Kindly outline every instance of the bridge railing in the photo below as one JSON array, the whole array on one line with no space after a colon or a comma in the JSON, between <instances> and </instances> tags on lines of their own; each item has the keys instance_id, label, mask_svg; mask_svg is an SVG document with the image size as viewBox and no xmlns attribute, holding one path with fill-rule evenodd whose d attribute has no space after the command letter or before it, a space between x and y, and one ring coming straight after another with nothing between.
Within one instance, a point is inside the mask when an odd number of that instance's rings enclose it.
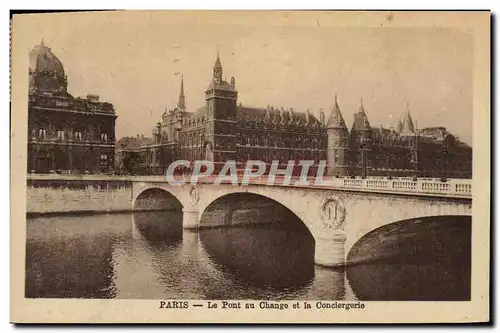
<instances>
[{"instance_id":1,"label":"bridge railing","mask_svg":"<svg viewBox=\"0 0 500 333\"><path fill-rule=\"evenodd\" d=\"M314 177L308 178L308 183L299 182L300 177L292 177L289 184L284 184L284 176L276 176L272 185L267 184L269 179L266 175L261 177L251 178L249 184L258 185L297 187L342 189L366 191L381 192L392 192L412 194L426 194L467 197L472 197L472 179L449 179L444 182L438 179L419 179L415 180L406 178L383 179L379 178L329 178L325 179L321 182L317 182ZM28 179L37 180L69 180L120 181L155 182L167 182L166 177L162 175L154 176L123 176L101 175L69 175L47 174L28 174ZM198 183L213 184L217 176L211 176L198 178ZM175 180L182 180L186 183L190 183L190 176L175 176ZM238 179L240 184L242 179L240 176ZM223 184L231 183L228 181L224 181Z\"/></svg>"},{"instance_id":2,"label":"bridge railing","mask_svg":"<svg viewBox=\"0 0 500 333\"><path fill-rule=\"evenodd\" d=\"M343 179L342 187L347 188L370 189L376 189L399 192L439 194L443 194L467 196L472 196L472 180L466 179L450 179L445 182L438 180L414 180L392 179L368 179Z\"/></svg>"}]
</instances>

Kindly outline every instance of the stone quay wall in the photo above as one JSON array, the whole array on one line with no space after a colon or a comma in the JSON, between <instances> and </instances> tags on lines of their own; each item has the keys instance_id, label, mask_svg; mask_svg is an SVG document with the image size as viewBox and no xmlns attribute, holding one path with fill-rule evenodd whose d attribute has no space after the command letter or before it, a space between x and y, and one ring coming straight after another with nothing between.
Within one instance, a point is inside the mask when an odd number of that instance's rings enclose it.
<instances>
[{"instance_id":1,"label":"stone quay wall","mask_svg":"<svg viewBox=\"0 0 500 333\"><path fill-rule=\"evenodd\" d=\"M126 180L95 180L89 179L75 180L27 179L27 215L34 215L76 213L94 213L117 212L131 211L133 209L132 205L133 195L131 182Z\"/></svg>"}]
</instances>

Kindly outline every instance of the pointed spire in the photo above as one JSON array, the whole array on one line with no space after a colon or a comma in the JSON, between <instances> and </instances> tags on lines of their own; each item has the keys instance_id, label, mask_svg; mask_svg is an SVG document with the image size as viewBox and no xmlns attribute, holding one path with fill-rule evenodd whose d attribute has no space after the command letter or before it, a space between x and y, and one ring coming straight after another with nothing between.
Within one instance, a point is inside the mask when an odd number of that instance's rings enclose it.
<instances>
[{"instance_id":1,"label":"pointed spire","mask_svg":"<svg viewBox=\"0 0 500 333\"><path fill-rule=\"evenodd\" d=\"M345 122L338 104L337 95L335 95L335 102L327 122L326 127L329 128L343 128L347 129Z\"/></svg>"},{"instance_id":2,"label":"pointed spire","mask_svg":"<svg viewBox=\"0 0 500 333\"><path fill-rule=\"evenodd\" d=\"M363 98L361 98L360 103L360 108L358 112L359 113L354 114L354 120L352 128L353 131L357 130L364 131L371 130L371 127L366 114L363 103Z\"/></svg>"},{"instance_id":3,"label":"pointed spire","mask_svg":"<svg viewBox=\"0 0 500 333\"><path fill-rule=\"evenodd\" d=\"M222 80L222 74L223 70L220 59L219 54L219 48L217 44L217 56L213 69L213 79L218 83L220 83Z\"/></svg>"},{"instance_id":4,"label":"pointed spire","mask_svg":"<svg viewBox=\"0 0 500 333\"><path fill-rule=\"evenodd\" d=\"M413 134L415 131L414 124L410 113L409 106L409 102L407 102L407 113L402 124L402 133L407 134Z\"/></svg>"},{"instance_id":5,"label":"pointed spire","mask_svg":"<svg viewBox=\"0 0 500 333\"><path fill-rule=\"evenodd\" d=\"M45 46L43 36L41 39L41 43L40 44L41 46Z\"/></svg>"},{"instance_id":6,"label":"pointed spire","mask_svg":"<svg viewBox=\"0 0 500 333\"><path fill-rule=\"evenodd\" d=\"M182 110L185 110L186 106L185 103L184 86L183 78L183 74L181 74L181 81L179 97L177 107Z\"/></svg>"},{"instance_id":7,"label":"pointed spire","mask_svg":"<svg viewBox=\"0 0 500 333\"><path fill-rule=\"evenodd\" d=\"M363 103L363 97L361 97L360 100L360 108L359 113L365 114L366 116L366 114Z\"/></svg>"},{"instance_id":8,"label":"pointed spire","mask_svg":"<svg viewBox=\"0 0 500 333\"><path fill-rule=\"evenodd\" d=\"M219 54L219 47L217 44L217 56L214 66L214 68L222 68L222 67Z\"/></svg>"}]
</instances>

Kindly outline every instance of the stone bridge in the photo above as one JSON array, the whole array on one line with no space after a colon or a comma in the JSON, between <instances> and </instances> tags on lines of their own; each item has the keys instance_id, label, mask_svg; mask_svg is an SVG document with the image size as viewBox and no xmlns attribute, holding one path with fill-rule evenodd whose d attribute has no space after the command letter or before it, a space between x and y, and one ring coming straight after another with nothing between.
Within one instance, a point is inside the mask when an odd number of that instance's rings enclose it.
<instances>
[{"instance_id":1,"label":"stone bridge","mask_svg":"<svg viewBox=\"0 0 500 333\"><path fill-rule=\"evenodd\" d=\"M315 263L325 266L345 265L345 255L360 238L379 227L395 222L416 218L439 216L471 216L472 188L470 180L450 180L443 182L438 180L386 179L360 179L342 178L326 180L323 185L267 185L266 179L254 179L249 185L215 184L209 178L194 185L187 183L177 186L167 183L164 177L134 177L132 181L132 207L137 208L137 201L143 198L164 198L164 200L154 200L157 209L182 208L183 214L183 227L188 230L204 227L203 215L211 205L218 201L238 194L239 198L260 196L285 207L299 218L307 227L315 240Z\"/></svg>"}]
</instances>

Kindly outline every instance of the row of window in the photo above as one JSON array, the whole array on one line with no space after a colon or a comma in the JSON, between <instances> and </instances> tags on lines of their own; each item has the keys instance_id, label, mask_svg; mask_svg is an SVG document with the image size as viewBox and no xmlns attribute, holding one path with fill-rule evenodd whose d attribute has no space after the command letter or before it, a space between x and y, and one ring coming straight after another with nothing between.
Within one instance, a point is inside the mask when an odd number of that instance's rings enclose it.
<instances>
[{"instance_id":1,"label":"row of window","mask_svg":"<svg viewBox=\"0 0 500 333\"><path fill-rule=\"evenodd\" d=\"M59 140L69 140L82 141L83 139L88 140L88 138L83 138L81 131L69 132L63 130L59 130L55 131L54 135L50 136L45 128L39 128L38 131L34 130L32 132L32 138L37 139L35 138L42 139L50 139L55 138ZM101 133L100 138L100 142L108 142L108 133Z\"/></svg>"}]
</instances>

